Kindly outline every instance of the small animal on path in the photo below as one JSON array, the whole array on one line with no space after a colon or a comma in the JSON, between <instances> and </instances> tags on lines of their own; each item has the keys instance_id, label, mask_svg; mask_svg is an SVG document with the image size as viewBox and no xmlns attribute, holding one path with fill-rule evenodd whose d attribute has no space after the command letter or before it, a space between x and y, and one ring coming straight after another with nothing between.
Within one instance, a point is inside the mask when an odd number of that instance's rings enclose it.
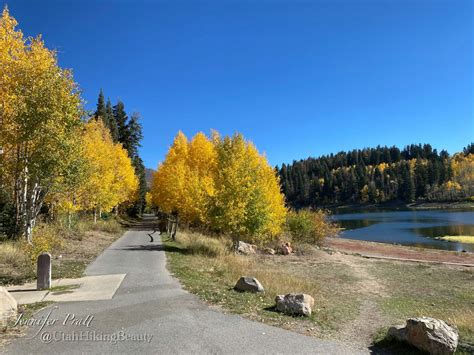
<instances>
[{"instance_id":1,"label":"small animal on path","mask_svg":"<svg viewBox=\"0 0 474 355\"><path fill-rule=\"evenodd\" d=\"M161 231L158 227L158 230L157 229L155 225L153 228L153 232L151 233L146 234L150 237L150 242L154 242L154 239L152 235L156 233L157 231L159 231L159 235L161 235Z\"/></svg>"},{"instance_id":2,"label":"small animal on path","mask_svg":"<svg viewBox=\"0 0 474 355\"><path fill-rule=\"evenodd\" d=\"M155 230L151 233L146 234L149 236L150 240L150 242L154 242L154 237L153 239L152 234L156 233L156 230Z\"/></svg>"}]
</instances>

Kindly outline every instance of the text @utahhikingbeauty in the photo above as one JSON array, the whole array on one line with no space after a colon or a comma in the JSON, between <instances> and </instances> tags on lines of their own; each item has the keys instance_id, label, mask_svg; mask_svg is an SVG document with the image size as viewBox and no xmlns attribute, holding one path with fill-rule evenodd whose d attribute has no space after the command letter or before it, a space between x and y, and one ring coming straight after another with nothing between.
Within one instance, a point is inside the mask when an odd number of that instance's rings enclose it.
<instances>
[{"instance_id":1,"label":"text @utahhikingbeauty","mask_svg":"<svg viewBox=\"0 0 474 355\"><path fill-rule=\"evenodd\" d=\"M26 318L24 314L20 314L13 325L13 327L26 326L38 328L30 339L37 338L42 342L47 344L55 342L106 342L114 345L120 342L135 342L150 343L153 338L153 334L145 333L129 333L125 330L121 330L108 333L101 331L93 330L93 324L95 316L91 314L81 316L71 313L59 317L53 313L57 307L53 307L50 311L43 316ZM58 326L64 328L58 330Z\"/></svg>"}]
</instances>

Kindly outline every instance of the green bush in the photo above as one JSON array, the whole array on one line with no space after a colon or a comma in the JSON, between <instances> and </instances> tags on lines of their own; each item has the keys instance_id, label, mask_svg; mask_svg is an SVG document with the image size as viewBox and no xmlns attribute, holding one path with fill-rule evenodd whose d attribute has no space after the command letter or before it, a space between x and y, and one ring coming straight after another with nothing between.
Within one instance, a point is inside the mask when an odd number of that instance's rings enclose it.
<instances>
[{"instance_id":1,"label":"green bush","mask_svg":"<svg viewBox=\"0 0 474 355\"><path fill-rule=\"evenodd\" d=\"M294 242L299 243L318 244L326 237L337 236L339 228L328 219L328 212L322 210L312 211L305 209L306 210L294 211L289 212L287 216L286 228L291 237Z\"/></svg>"}]
</instances>

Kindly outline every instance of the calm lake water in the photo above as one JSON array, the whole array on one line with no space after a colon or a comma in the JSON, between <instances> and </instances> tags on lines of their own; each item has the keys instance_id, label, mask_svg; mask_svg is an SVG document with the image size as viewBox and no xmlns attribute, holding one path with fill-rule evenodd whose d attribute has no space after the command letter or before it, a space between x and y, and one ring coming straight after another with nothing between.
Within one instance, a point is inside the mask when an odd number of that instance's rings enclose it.
<instances>
[{"instance_id":1,"label":"calm lake water","mask_svg":"<svg viewBox=\"0 0 474 355\"><path fill-rule=\"evenodd\" d=\"M465 212L441 210L439 211L401 211L357 213L333 215L333 219L337 221L345 230L341 233L341 237L351 239L398 244L459 251L464 250L474 252L474 244L467 244L437 240L436 237L462 235L469 235L474 236L474 211Z\"/></svg>"}]
</instances>

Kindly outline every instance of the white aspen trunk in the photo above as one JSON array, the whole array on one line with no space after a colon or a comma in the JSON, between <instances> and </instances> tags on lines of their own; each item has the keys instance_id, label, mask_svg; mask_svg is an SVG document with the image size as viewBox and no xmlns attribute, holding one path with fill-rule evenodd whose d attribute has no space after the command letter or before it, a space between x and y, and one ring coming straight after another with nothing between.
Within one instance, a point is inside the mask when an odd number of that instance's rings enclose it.
<instances>
[{"instance_id":1,"label":"white aspen trunk","mask_svg":"<svg viewBox=\"0 0 474 355\"><path fill-rule=\"evenodd\" d=\"M94 209L93 215L94 217L94 224L98 223L97 222L97 211L95 207Z\"/></svg>"},{"instance_id":2,"label":"white aspen trunk","mask_svg":"<svg viewBox=\"0 0 474 355\"><path fill-rule=\"evenodd\" d=\"M16 154L15 182L14 192L15 212L15 235L19 235L21 230L20 226L21 226L21 184L20 161L20 147L18 144Z\"/></svg>"},{"instance_id":3,"label":"white aspen trunk","mask_svg":"<svg viewBox=\"0 0 474 355\"><path fill-rule=\"evenodd\" d=\"M22 189L21 203L20 207L21 213L21 219L23 231L23 234L29 244L33 243L32 242L31 237L31 231L29 230L28 215L28 175L28 161L27 150L25 147L25 154L24 159L25 159L23 171L22 184L23 184Z\"/></svg>"},{"instance_id":4,"label":"white aspen trunk","mask_svg":"<svg viewBox=\"0 0 474 355\"><path fill-rule=\"evenodd\" d=\"M45 196L41 196L42 190L38 183L36 182L29 196L30 198L27 204L27 213L25 233L27 241L30 243L32 243L33 230L36 224L36 219L41 209L44 197Z\"/></svg>"},{"instance_id":5,"label":"white aspen trunk","mask_svg":"<svg viewBox=\"0 0 474 355\"><path fill-rule=\"evenodd\" d=\"M72 215L70 211L68 211L68 229L71 229L72 221Z\"/></svg>"}]
</instances>

